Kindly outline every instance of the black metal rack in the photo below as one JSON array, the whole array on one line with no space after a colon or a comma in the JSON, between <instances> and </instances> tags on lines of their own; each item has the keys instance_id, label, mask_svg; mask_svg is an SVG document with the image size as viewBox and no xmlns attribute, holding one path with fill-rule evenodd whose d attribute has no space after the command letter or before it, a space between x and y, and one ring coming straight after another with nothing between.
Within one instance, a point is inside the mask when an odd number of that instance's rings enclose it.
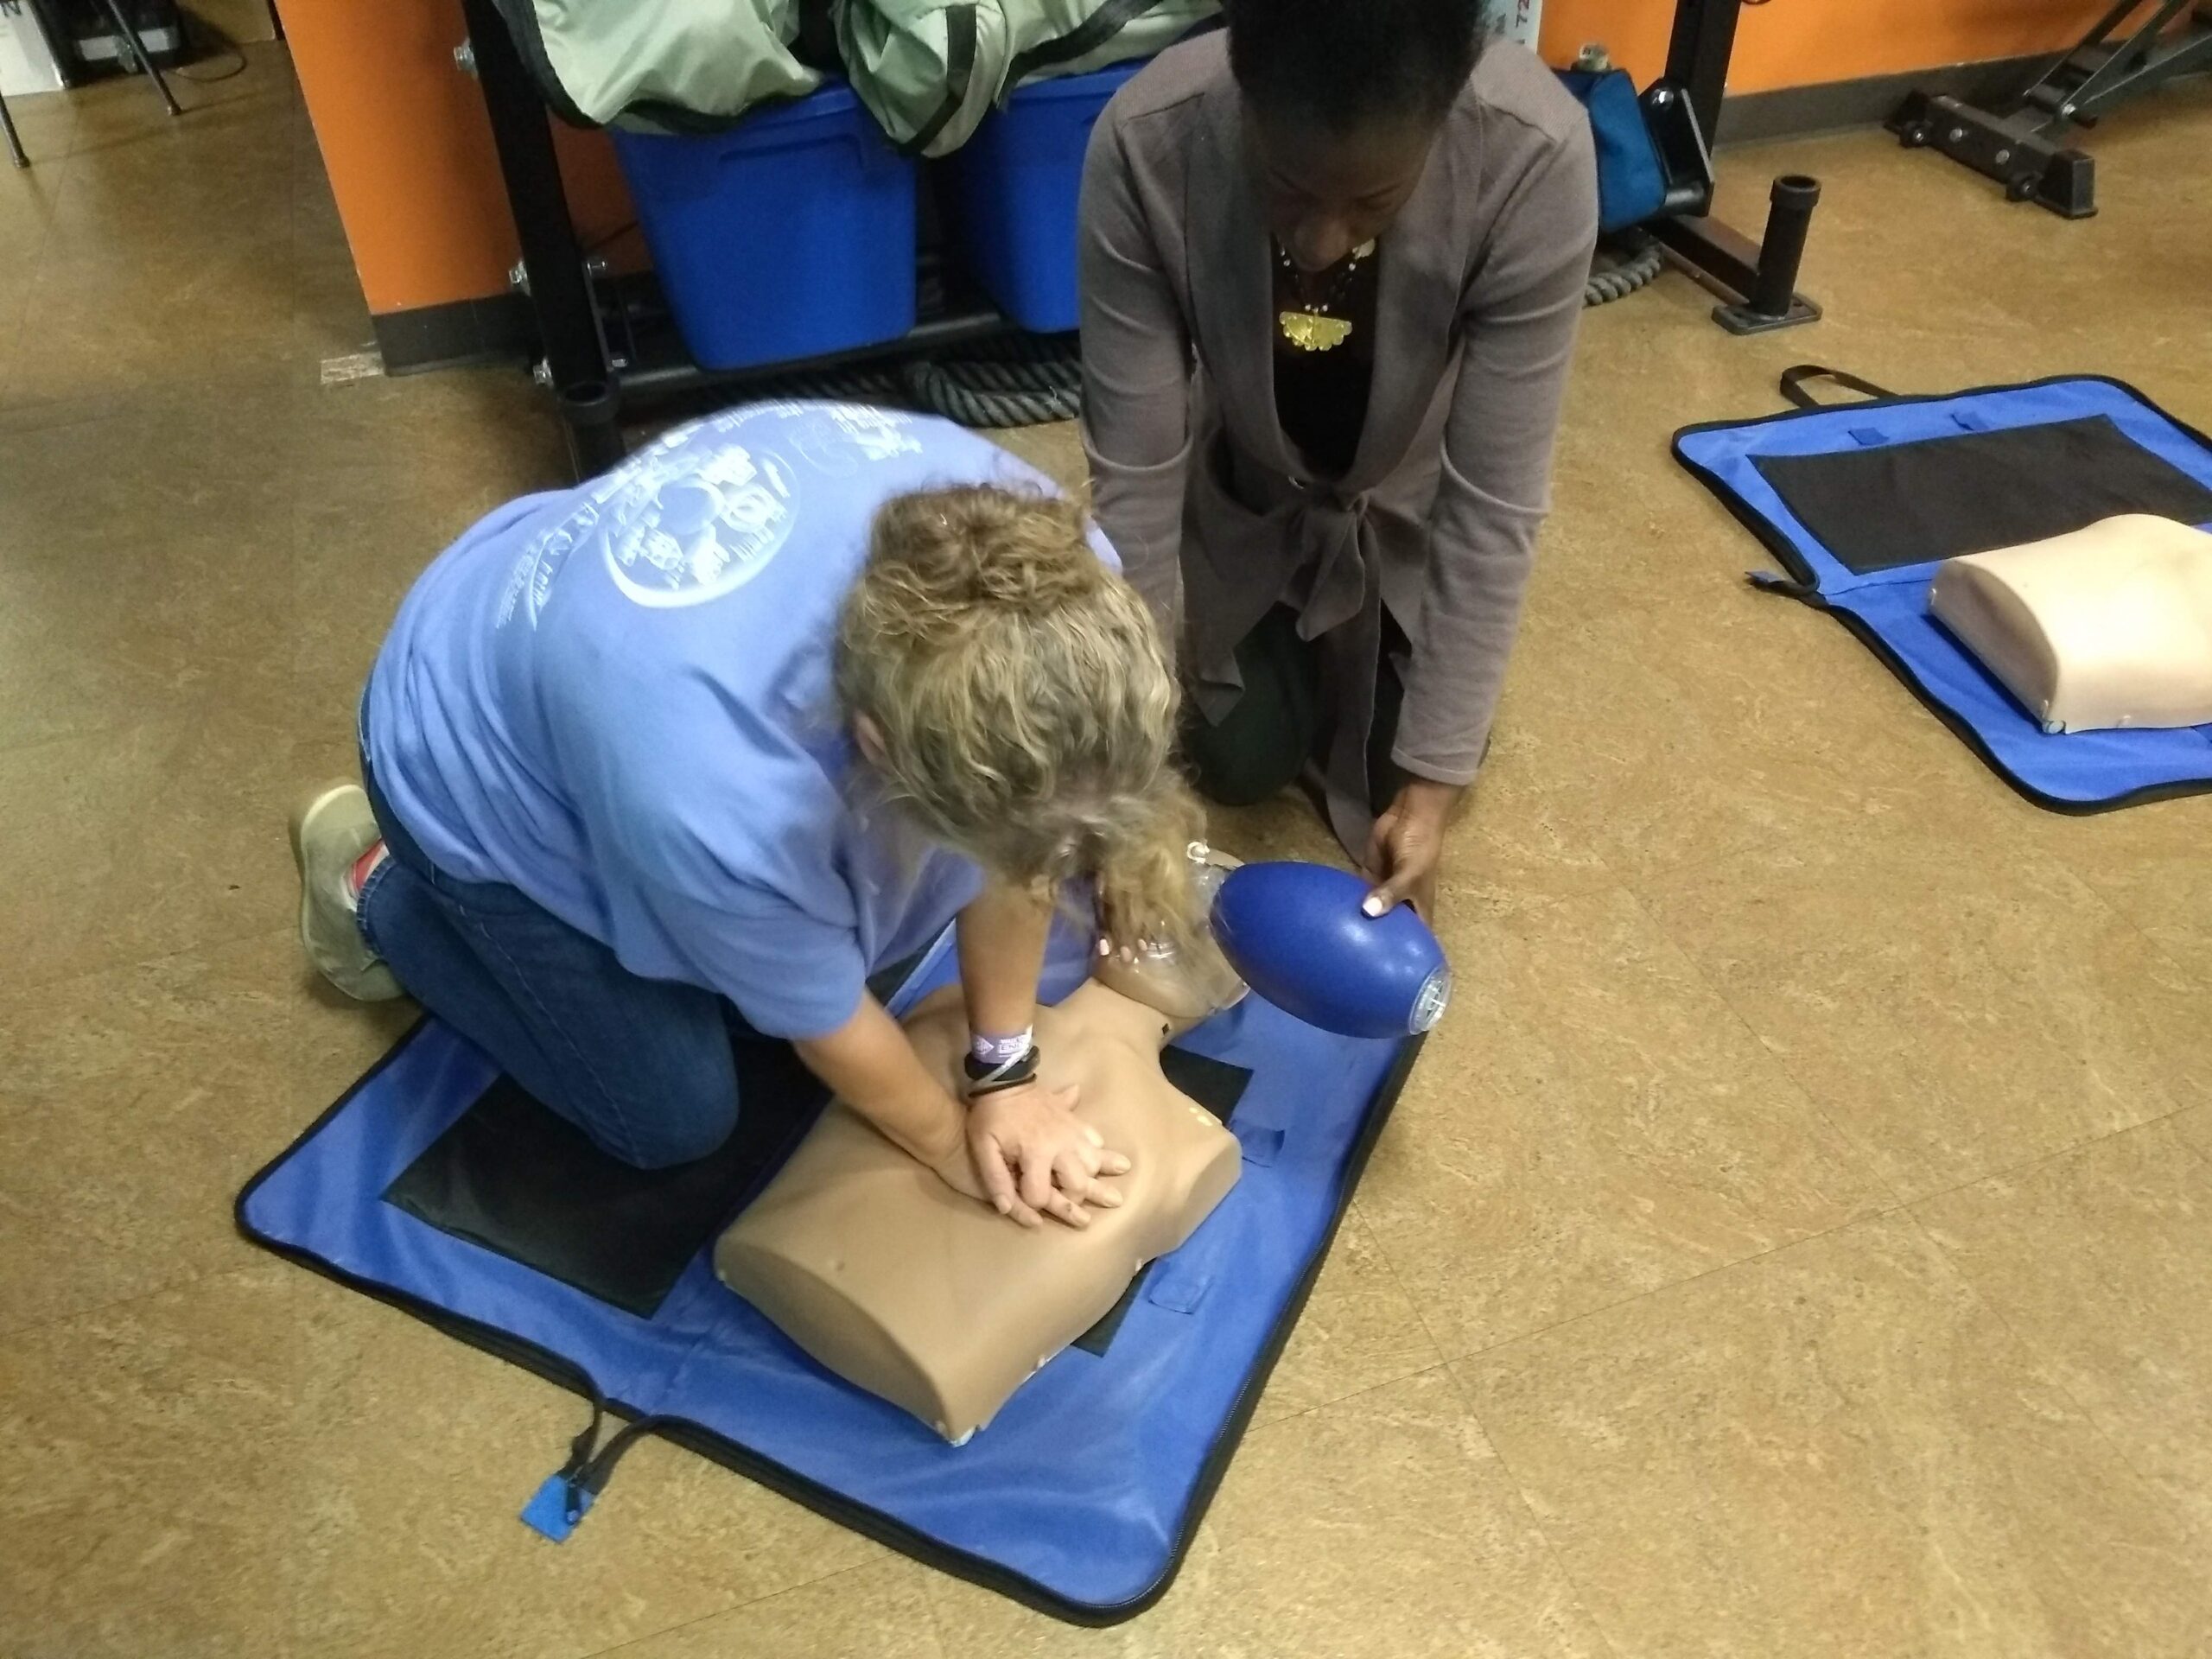
<instances>
[{"instance_id":1,"label":"black metal rack","mask_svg":"<svg viewBox=\"0 0 2212 1659\"><path fill-rule=\"evenodd\" d=\"M1911 92L1887 124L1906 147L1932 149L2005 186L2008 200L2037 203L2068 219L2087 218L2095 213L2094 161L2088 155L2063 143L2073 125L2092 125L2108 110L2181 75L2212 69L2212 10L2195 0L2162 0L2126 36L2117 38L2143 0L2119 0L2077 45L2056 60L2001 113L1984 110L1948 94Z\"/></svg>"},{"instance_id":2,"label":"black metal rack","mask_svg":"<svg viewBox=\"0 0 2212 1659\"><path fill-rule=\"evenodd\" d=\"M1817 321L1821 309L1795 288L1810 215L1820 194L1817 181L1796 175L1776 181L1770 218L1762 240L1757 244L1712 213L1714 177L1709 136L1716 133L1743 0L1677 0L1665 74L1642 96L1645 118L1669 181L1665 215L1647 226L1676 262L1722 299L1713 319L1733 334L1764 332Z\"/></svg>"},{"instance_id":3,"label":"black metal rack","mask_svg":"<svg viewBox=\"0 0 2212 1659\"><path fill-rule=\"evenodd\" d=\"M669 398L973 342L1013 331L995 310L950 279L938 283L917 328L903 339L845 354L734 372L709 372L689 361L669 332L636 329L637 296L581 246L561 181L544 104L493 0L462 0L469 36L455 56L479 78L522 251L517 276L535 321L541 356L535 373L556 397L579 478L611 467L622 456L621 417ZM1710 215L1714 185L1709 137L1716 128L1742 0L1677 0L1667 71L1643 95L1643 107L1669 181L1664 215L1649 226L1675 261L1723 298L1715 319L1735 333L1783 327L1817 319L1820 308L1793 290L1816 184L1802 179L1777 181L1775 213L1759 245Z\"/></svg>"}]
</instances>

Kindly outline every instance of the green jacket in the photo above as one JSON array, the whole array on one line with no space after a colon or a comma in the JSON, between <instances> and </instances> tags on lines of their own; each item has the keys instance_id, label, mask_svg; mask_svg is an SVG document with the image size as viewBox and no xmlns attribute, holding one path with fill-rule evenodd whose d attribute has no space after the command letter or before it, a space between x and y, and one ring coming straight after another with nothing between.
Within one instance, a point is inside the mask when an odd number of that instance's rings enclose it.
<instances>
[{"instance_id":1,"label":"green jacket","mask_svg":"<svg viewBox=\"0 0 2212 1659\"><path fill-rule=\"evenodd\" d=\"M896 144L930 156L942 156L964 144L988 111L1016 87L1032 80L1077 73L1156 54L1218 10L1218 0L841 0L836 10L838 45L855 91Z\"/></svg>"}]
</instances>

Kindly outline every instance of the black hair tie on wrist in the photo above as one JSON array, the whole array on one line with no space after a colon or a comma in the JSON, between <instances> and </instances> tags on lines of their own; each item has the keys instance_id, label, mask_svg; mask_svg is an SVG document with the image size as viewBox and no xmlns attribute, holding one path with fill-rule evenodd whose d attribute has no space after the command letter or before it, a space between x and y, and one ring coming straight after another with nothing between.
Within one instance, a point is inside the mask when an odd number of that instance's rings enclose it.
<instances>
[{"instance_id":1,"label":"black hair tie on wrist","mask_svg":"<svg viewBox=\"0 0 2212 1659\"><path fill-rule=\"evenodd\" d=\"M967 1095L970 1100L1023 1086L1037 1080L1041 1051L1033 1043L1020 1058L995 1065L988 1064L969 1054L963 1062L968 1082Z\"/></svg>"}]
</instances>

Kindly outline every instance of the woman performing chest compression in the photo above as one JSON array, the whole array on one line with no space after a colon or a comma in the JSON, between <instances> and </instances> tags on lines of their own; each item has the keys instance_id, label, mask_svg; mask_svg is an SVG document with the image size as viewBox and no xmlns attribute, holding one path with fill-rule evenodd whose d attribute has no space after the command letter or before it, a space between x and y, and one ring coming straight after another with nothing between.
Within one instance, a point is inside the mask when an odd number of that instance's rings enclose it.
<instances>
[{"instance_id":1,"label":"woman performing chest compression","mask_svg":"<svg viewBox=\"0 0 2212 1659\"><path fill-rule=\"evenodd\" d=\"M1482 763L1547 496L1550 455L1597 226L1595 168L1587 118L1548 71L1522 48L1483 41L1475 0L1256 0L1228 7L1228 30L1169 50L1120 92L1092 133L1081 213L1085 434L1099 520L1179 651L1189 694L1183 741L1205 793L1230 805L1265 798L1304 775L1317 784L1335 833L1378 885L1370 910L1406 900L1432 909L1445 823Z\"/></svg>"},{"instance_id":2,"label":"woman performing chest compression","mask_svg":"<svg viewBox=\"0 0 2212 1659\"><path fill-rule=\"evenodd\" d=\"M429 567L402 607L361 703L363 782L324 791L296 824L308 954L340 989L365 999L410 992L611 1156L651 1168L703 1157L760 1101L740 1101L730 1042L754 1033L783 1039L859 1114L953 1186L1019 1219L1084 1225L1128 1161L1080 1122L1066 1094L1039 1087L1031 1030L1054 893L1083 877L1132 925L1171 936L1187 925L1195 804L1170 765L1178 697L1153 621L1077 508L1002 451L944 423L843 406L789 404L738 410L673 433L601 480L498 509ZM963 1084L922 1061L867 984L956 922L970 1049Z\"/></svg>"}]
</instances>

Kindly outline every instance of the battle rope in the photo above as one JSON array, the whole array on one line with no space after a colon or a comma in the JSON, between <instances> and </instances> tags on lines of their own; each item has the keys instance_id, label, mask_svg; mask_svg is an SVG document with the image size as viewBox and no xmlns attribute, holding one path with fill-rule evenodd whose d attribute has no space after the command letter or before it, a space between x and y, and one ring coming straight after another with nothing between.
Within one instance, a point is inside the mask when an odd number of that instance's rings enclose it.
<instances>
[{"instance_id":1,"label":"battle rope","mask_svg":"<svg viewBox=\"0 0 2212 1659\"><path fill-rule=\"evenodd\" d=\"M762 385L762 394L773 397L817 398L918 407L973 428L1010 428L1072 420L1080 412L1080 361L1074 336L1013 335L935 357L910 359L895 365L781 376Z\"/></svg>"},{"instance_id":2,"label":"battle rope","mask_svg":"<svg viewBox=\"0 0 2212 1659\"><path fill-rule=\"evenodd\" d=\"M1656 240L1640 232L1630 232L1628 237L1618 239L1612 247L1600 247L1585 291L1584 302L1586 308L1615 302L1649 285L1664 267L1663 251Z\"/></svg>"}]
</instances>

